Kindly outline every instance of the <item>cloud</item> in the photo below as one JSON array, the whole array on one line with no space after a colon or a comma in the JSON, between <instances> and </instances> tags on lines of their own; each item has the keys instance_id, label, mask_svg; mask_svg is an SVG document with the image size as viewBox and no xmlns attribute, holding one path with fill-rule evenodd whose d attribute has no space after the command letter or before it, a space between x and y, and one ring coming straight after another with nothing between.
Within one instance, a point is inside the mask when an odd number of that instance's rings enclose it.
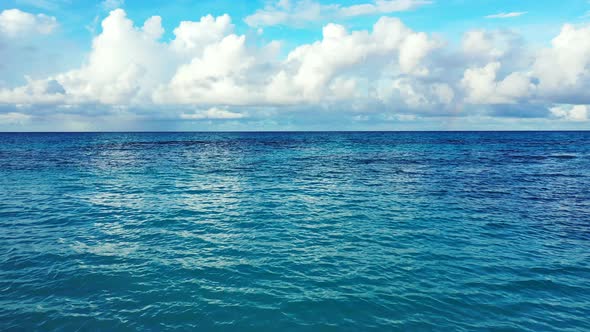
<instances>
[{"instance_id":1,"label":"cloud","mask_svg":"<svg viewBox=\"0 0 590 332\"><path fill-rule=\"evenodd\" d=\"M514 32L477 30L465 32L459 49L428 33L413 30L397 18L381 17L369 30L350 30L339 24L326 24L319 39L284 52L279 41L248 40L253 36L237 34L229 15L205 16L196 21L183 21L175 28L172 40L162 40L165 32L159 15L149 18L141 24L135 24L121 8L110 12L101 25L103 30L92 40L92 48L80 66L42 78L28 78L25 84L14 87L0 87L0 105L35 105L19 112L38 120L36 110L53 111L73 117L95 116L95 112L115 117L124 110L130 120L136 118L187 120L256 119L300 112L337 120L339 114L353 122L355 116L368 122L389 119L412 119L455 116L541 117L566 120L586 121L590 95L590 26L565 25L549 46L539 49L528 45ZM279 6L293 6L284 0Z\"/></svg>"},{"instance_id":2,"label":"cloud","mask_svg":"<svg viewBox=\"0 0 590 332\"><path fill-rule=\"evenodd\" d=\"M589 120L590 112L590 106L586 105L560 105L554 107L550 109L551 113L556 117L567 121L582 122Z\"/></svg>"},{"instance_id":3,"label":"cloud","mask_svg":"<svg viewBox=\"0 0 590 332\"><path fill-rule=\"evenodd\" d=\"M0 89L0 103L16 104L80 105L87 104L148 106L159 105L215 106L219 105L277 107L289 107L293 105L340 104L356 99L354 108L362 108L364 104L389 103L402 98L408 100L398 101L408 107L436 105L453 98L453 87L445 83L431 82L415 82L413 78L427 77L431 70L427 64L428 56L442 44L424 33L412 31L397 18L383 18L378 20L371 31L362 30L349 32L343 25L329 24L324 27L322 40L297 47L283 59L279 57L281 44L275 40L256 48L247 44L246 36L235 34L231 19L226 15L217 17L205 16L196 22L182 22L174 31L175 38L169 42L160 41L163 31L160 17L149 18L141 27L136 27L123 10L119 9L111 12L102 23L102 31L93 41L92 50L81 67L40 80L29 80L26 85L11 89ZM405 93L393 94L384 87L385 82L394 82L405 89ZM435 98L434 103L418 101L429 97Z\"/></svg>"},{"instance_id":4,"label":"cloud","mask_svg":"<svg viewBox=\"0 0 590 332\"><path fill-rule=\"evenodd\" d=\"M25 124L31 120L32 116L26 114L15 112L9 112L11 113L0 114L0 125L20 125Z\"/></svg>"},{"instance_id":5,"label":"cloud","mask_svg":"<svg viewBox=\"0 0 590 332\"><path fill-rule=\"evenodd\" d=\"M498 62L492 62L481 68L472 68L466 69L464 76L461 82L467 93L466 102L476 104L512 104L529 95L535 87L531 82L530 78L525 74L517 72L511 73L503 79L499 81L497 79L497 74L502 65Z\"/></svg>"},{"instance_id":6,"label":"cloud","mask_svg":"<svg viewBox=\"0 0 590 332\"><path fill-rule=\"evenodd\" d=\"M181 119L188 120L224 120L241 119L246 117L244 114L240 113L231 112L227 110L214 107L207 110L193 113L184 113L180 115Z\"/></svg>"},{"instance_id":7,"label":"cloud","mask_svg":"<svg viewBox=\"0 0 590 332\"><path fill-rule=\"evenodd\" d=\"M269 98L276 102L289 102L293 103L326 99L353 98L351 97L364 98L357 87L366 84L367 80L378 80L380 75L386 78L399 75L421 76L428 74L428 68L422 65L422 60L433 50L438 47L437 42L431 39L424 33L418 33L409 29L399 19L383 17L373 27L372 32L364 31L348 32L342 25L328 24L323 29L323 40L311 44L303 45L290 52L282 67L274 76L269 87ZM355 70L368 73L364 75L346 74L351 70L354 74Z\"/></svg>"},{"instance_id":8,"label":"cloud","mask_svg":"<svg viewBox=\"0 0 590 332\"><path fill-rule=\"evenodd\" d=\"M171 43L172 49L177 53L184 54L188 57L195 54L201 54L205 47L210 44L216 42L233 33L234 26L229 15L223 15L216 18L210 15L202 17L198 22L188 21L183 21L174 31L175 38Z\"/></svg>"},{"instance_id":9,"label":"cloud","mask_svg":"<svg viewBox=\"0 0 590 332\"><path fill-rule=\"evenodd\" d=\"M58 24L56 18L41 14L36 15L25 12L18 9L9 9L0 12L0 34L10 38L22 37L27 35L36 34L46 35L52 33L57 28Z\"/></svg>"},{"instance_id":10,"label":"cloud","mask_svg":"<svg viewBox=\"0 0 590 332\"><path fill-rule=\"evenodd\" d=\"M510 31L504 30L496 31L476 30L472 30L465 33L461 42L462 53L468 57L470 61L474 61L478 63L487 63L501 59L505 62L514 63L526 56L522 51L521 47L525 42L516 34ZM506 59L510 57L512 59Z\"/></svg>"},{"instance_id":11,"label":"cloud","mask_svg":"<svg viewBox=\"0 0 590 332\"><path fill-rule=\"evenodd\" d=\"M125 3L125 0L105 0L101 2L101 6L103 9L108 11L123 7Z\"/></svg>"},{"instance_id":12,"label":"cloud","mask_svg":"<svg viewBox=\"0 0 590 332\"><path fill-rule=\"evenodd\" d=\"M425 5L431 4L433 1L425 0L376 0L372 2L349 6L344 6L337 4L330 4L324 5L318 2L311 0L297 0L293 1L285 0L280 0L275 4L270 4L243 19L250 27L260 27L281 25L296 26L302 26L310 22L314 22L329 19L350 17L366 15L375 15L406 11L412 10Z\"/></svg>"},{"instance_id":13,"label":"cloud","mask_svg":"<svg viewBox=\"0 0 590 332\"><path fill-rule=\"evenodd\" d=\"M462 84L467 93L466 101L474 103L516 103L526 99L556 104L583 105L590 104L590 25L577 27L569 24L565 24L558 35L551 41L551 47L535 50L532 55L527 55L521 47L519 59L531 59L518 63L506 54L512 53L510 44L506 52L493 52L486 46L480 48L484 51L488 49L488 54L497 54L488 63L481 67L474 67L466 69L462 80ZM505 63L510 66L510 70L500 72Z\"/></svg>"},{"instance_id":14,"label":"cloud","mask_svg":"<svg viewBox=\"0 0 590 332\"><path fill-rule=\"evenodd\" d=\"M522 16L528 13L529 12L510 12L506 13L499 13L485 16L485 18L490 19L502 19L518 17Z\"/></svg>"},{"instance_id":15,"label":"cloud","mask_svg":"<svg viewBox=\"0 0 590 332\"><path fill-rule=\"evenodd\" d=\"M547 48L540 51L533 66L533 75L539 82L538 87L540 94L546 98L554 100L561 103L580 104L590 104L590 25L580 27L576 27L567 23L562 28L559 35L552 40L551 44L551 48Z\"/></svg>"},{"instance_id":16,"label":"cloud","mask_svg":"<svg viewBox=\"0 0 590 332\"><path fill-rule=\"evenodd\" d=\"M339 14L343 16L355 16L366 15L385 14L412 10L425 5L431 4L433 1L419 0L377 0L373 3L368 3L339 8Z\"/></svg>"},{"instance_id":17,"label":"cloud","mask_svg":"<svg viewBox=\"0 0 590 332\"><path fill-rule=\"evenodd\" d=\"M298 26L304 25L305 23L318 21L327 16L331 16L338 7L337 5L323 5L312 0L297 0L293 3L283 0L274 5L268 5L263 9L257 10L254 14L247 16L243 21L251 27L261 27L281 25Z\"/></svg>"}]
</instances>

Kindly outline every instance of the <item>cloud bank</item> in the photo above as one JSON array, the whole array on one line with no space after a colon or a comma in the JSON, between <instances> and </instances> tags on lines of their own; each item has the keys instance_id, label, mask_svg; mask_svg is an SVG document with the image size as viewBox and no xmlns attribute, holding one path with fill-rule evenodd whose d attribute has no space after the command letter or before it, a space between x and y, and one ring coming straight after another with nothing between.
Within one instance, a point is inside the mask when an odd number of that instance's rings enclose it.
<instances>
[{"instance_id":1,"label":"cloud bank","mask_svg":"<svg viewBox=\"0 0 590 332\"><path fill-rule=\"evenodd\" d=\"M27 79L26 85L0 88L0 111L5 113L1 118L4 123L22 123L51 112L73 117L106 113L123 118L147 117L183 121L253 121L295 112L315 112L319 122L323 113L350 115L351 121L413 121L420 118L453 117L534 118L577 123L588 121L590 98L590 26L565 25L547 48L528 47L519 35L511 32L477 30L465 32L459 49L436 36L413 30L397 18L382 17L368 30L349 31L345 26L331 23L323 26L322 39L296 47L283 55L281 41L260 42L237 33L229 15L205 16L198 21L183 21L173 31L173 39L163 40L164 30L161 17L155 16L136 26L122 9L112 10L102 23L102 32L94 38L87 60L79 67L40 79ZM0 16L0 38L11 38L16 28L41 34L51 33L57 25L55 18L5 10ZM391 11L426 2L422 1L376 1L370 8ZM11 22L30 22L16 27ZM291 6L283 0L281 6Z\"/></svg>"}]
</instances>

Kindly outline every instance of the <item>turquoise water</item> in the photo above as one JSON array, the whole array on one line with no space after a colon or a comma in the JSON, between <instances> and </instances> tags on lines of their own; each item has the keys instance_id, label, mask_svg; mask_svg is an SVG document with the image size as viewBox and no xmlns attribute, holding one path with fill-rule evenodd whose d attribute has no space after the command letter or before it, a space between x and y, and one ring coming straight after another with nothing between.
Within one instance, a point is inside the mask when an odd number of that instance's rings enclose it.
<instances>
[{"instance_id":1,"label":"turquoise water","mask_svg":"<svg viewBox=\"0 0 590 332\"><path fill-rule=\"evenodd\" d=\"M513 330L526 331L589 331L590 323L590 132L530 132L522 133L140 133L78 134L0 134L0 330L129 331L135 330L288 331L431 331Z\"/></svg>"}]
</instances>

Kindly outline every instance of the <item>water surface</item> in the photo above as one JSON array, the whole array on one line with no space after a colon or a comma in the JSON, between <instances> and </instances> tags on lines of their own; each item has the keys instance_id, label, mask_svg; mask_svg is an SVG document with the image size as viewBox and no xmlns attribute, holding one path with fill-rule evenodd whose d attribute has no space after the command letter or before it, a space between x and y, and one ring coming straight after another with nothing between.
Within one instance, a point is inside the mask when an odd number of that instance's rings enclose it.
<instances>
[{"instance_id":1,"label":"water surface","mask_svg":"<svg viewBox=\"0 0 590 332\"><path fill-rule=\"evenodd\" d=\"M581 331L590 329L590 132L523 132L519 133L168 133L0 134L0 330L105 330L179 330L286 331L453 330Z\"/></svg>"}]
</instances>

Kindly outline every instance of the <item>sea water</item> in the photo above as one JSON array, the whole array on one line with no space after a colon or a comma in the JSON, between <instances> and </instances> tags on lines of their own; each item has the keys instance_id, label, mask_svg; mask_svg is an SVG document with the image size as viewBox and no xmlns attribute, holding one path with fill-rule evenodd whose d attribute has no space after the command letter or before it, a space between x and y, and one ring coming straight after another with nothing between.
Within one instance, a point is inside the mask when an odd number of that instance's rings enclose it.
<instances>
[{"instance_id":1,"label":"sea water","mask_svg":"<svg viewBox=\"0 0 590 332\"><path fill-rule=\"evenodd\" d=\"M590 331L590 132L466 132L362 133L170 133L0 134L0 330L160 331L165 330L226 331L470 331L474 330L563 331Z\"/></svg>"}]
</instances>

